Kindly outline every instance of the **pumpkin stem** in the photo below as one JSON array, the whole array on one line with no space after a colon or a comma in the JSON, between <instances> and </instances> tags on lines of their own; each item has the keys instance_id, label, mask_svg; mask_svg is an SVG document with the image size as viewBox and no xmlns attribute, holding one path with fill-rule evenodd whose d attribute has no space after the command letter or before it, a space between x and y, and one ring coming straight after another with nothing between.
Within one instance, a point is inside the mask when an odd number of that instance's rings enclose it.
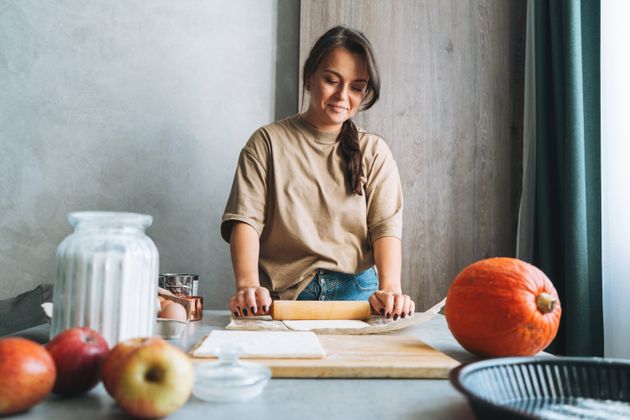
<instances>
[{"instance_id":1,"label":"pumpkin stem","mask_svg":"<svg viewBox=\"0 0 630 420\"><path fill-rule=\"evenodd\" d=\"M543 292L537 296L536 301L537 306L538 310L544 314L552 312L554 308L556 303L556 299L548 293Z\"/></svg>"}]
</instances>

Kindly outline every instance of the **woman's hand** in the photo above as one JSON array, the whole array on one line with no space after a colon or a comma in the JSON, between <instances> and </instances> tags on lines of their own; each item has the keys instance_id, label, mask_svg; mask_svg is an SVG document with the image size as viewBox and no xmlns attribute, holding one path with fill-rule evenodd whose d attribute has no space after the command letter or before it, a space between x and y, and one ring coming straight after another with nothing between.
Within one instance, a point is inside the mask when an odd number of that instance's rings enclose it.
<instances>
[{"instance_id":1,"label":"woman's hand","mask_svg":"<svg viewBox=\"0 0 630 420\"><path fill-rule=\"evenodd\" d=\"M256 230L251 226L242 222L235 222L232 227L230 239L230 248L236 283L237 292L229 299L229 307L231 312L235 317L261 315L269 313L272 300L269 291L265 288L260 286L258 270L259 240Z\"/></svg>"},{"instance_id":2,"label":"woman's hand","mask_svg":"<svg viewBox=\"0 0 630 420\"><path fill-rule=\"evenodd\" d=\"M229 306L230 310L235 317L261 315L269 314L272 301L268 289L259 286L257 287L244 287L239 289L229 300Z\"/></svg>"},{"instance_id":3,"label":"woman's hand","mask_svg":"<svg viewBox=\"0 0 630 420\"><path fill-rule=\"evenodd\" d=\"M415 304L408 295L405 295L398 291L393 291L379 290L370 296L369 302L375 312L379 313L383 316L397 320L399 317L404 318L408 316L412 316L415 310Z\"/></svg>"},{"instance_id":4,"label":"woman's hand","mask_svg":"<svg viewBox=\"0 0 630 420\"><path fill-rule=\"evenodd\" d=\"M379 283L379 290L369 297L369 301L374 311L388 318L398 319L413 315L415 308L415 304L408 295L404 295L401 290L401 242L399 238L386 236L378 239L373 242L375 261L378 269Z\"/></svg>"}]
</instances>

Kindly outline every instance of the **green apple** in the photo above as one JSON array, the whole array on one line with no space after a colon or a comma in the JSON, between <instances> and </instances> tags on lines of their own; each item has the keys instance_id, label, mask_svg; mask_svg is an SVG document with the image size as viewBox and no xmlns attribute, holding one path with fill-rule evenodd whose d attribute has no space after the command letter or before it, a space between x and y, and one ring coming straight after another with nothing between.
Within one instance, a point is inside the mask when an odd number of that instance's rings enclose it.
<instances>
[{"instance_id":1,"label":"green apple","mask_svg":"<svg viewBox=\"0 0 630 420\"><path fill-rule=\"evenodd\" d=\"M159 338L135 339L120 343L113 349L104 365L103 380L109 392L123 411L135 417L150 418L162 417L170 414L185 404L191 393L193 382L193 371L192 364L189 358L183 351Z\"/></svg>"}]
</instances>

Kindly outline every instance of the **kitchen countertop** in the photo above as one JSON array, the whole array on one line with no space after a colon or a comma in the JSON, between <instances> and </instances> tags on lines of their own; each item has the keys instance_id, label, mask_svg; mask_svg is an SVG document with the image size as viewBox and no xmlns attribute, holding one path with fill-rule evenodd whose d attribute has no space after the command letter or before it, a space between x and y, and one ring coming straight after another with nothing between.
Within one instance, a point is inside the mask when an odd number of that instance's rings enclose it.
<instances>
[{"instance_id":1,"label":"kitchen countertop","mask_svg":"<svg viewBox=\"0 0 630 420\"><path fill-rule=\"evenodd\" d=\"M232 403L209 403L192 396L183 407L167 418L172 419L187 419L205 418L218 419L301 419L396 419L475 419L465 398L452 387L448 380L418 379L271 379L261 395L249 401ZM15 418L26 419L98 419L125 418L123 414L106 392L103 385L99 385L84 396L72 399L64 399L52 396ZM415 336L462 363L478 360L457 343L448 329L443 315L436 315L434 318L420 325L390 334ZM211 330L223 328L229 321L229 312L206 310L202 320L190 323L181 340L168 340L187 351ZM48 340L49 325L42 325L16 334L42 343Z\"/></svg>"}]
</instances>

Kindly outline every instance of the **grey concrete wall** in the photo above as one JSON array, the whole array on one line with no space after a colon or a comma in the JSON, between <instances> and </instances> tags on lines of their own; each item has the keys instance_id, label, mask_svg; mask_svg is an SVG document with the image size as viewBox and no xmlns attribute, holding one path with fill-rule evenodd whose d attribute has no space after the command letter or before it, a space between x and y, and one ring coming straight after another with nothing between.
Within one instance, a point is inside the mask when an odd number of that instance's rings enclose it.
<instances>
[{"instance_id":1,"label":"grey concrete wall","mask_svg":"<svg viewBox=\"0 0 630 420\"><path fill-rule=\"evenodd\" d=\"M297 94L299 31L299 2L291 0L179 1L106 0L78 1L62 0L3 0L0 4L0 300L44 283L54 283L55 268L54 253L58 244L72 230L66 221L66 213L79 210L112 210L148 213L154 217L154 225L147 230L160 251L160 272L193 272L201 274L200 288L208 308L223 308L234 286L228 247L219 236L219 223L241 146L258 126L297 111Z\"/></svg>"}]
</instances>

